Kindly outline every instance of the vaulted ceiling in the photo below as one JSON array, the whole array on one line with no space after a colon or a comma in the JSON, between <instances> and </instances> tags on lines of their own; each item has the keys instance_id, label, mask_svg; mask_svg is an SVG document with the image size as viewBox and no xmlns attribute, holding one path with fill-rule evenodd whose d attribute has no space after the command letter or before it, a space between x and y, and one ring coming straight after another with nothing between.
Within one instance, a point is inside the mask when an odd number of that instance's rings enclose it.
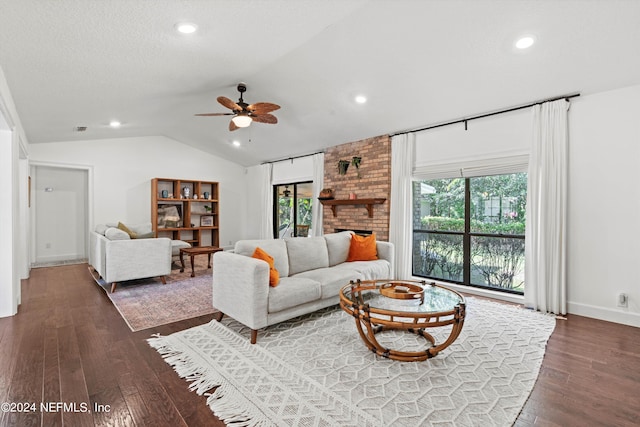
<instances>
[{"instance_id":1,"label":"vaulted ceiling","mask_svg":"<svg viewBox=\"0 0 640 427\"><path fill-rule=\"evenodd\" d=\"M163 135L246 166L269 160L313 152L337 144L459 118L577 91L584 95L640 83L640 1L624 0L503 1L499 0L241 0L99 0L0 0L0 62L30 143ZM247 82L245 101L279 103L276 125L256 123L230 133L228 129L229 117L195 117L194 113L227 112L216 100L219 95L238 100L237 82ZM523 35L532 35L537 42L529 49L517 50L513 43ZM179 22L195 22L198 32L180 35L174 28ZM356 95L366 95L367 103L359 104L353 100ZM121 121L120 129L108 127L111 120ZM86 132L76 132L76 126L87 126Z\"/></svg>"}]
</instances>

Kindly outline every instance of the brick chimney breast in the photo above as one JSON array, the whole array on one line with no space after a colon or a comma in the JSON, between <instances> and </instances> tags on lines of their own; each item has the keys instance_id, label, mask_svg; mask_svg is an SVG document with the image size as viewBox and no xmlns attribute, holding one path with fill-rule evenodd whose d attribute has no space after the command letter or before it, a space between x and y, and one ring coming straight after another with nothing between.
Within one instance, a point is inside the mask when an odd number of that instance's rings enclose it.
<instances>
[{"instance_id":1,"label":"brick chimney breast","mask_svg":"<svg viewBox=\"0 0 640 427\"><path fill-rule=\"evenodd\" d=\"M372 198L383 198L388 199L382 204L373 205L373 218L369 218L365 205L339 205L336 210L337 215L335 218L330 207L325 205L323 216L323 233L332 233L335 229L368 230L375 233L378 240L388 241L389 235L389 220L391 177L391 139L388 135L384 135L331 147L325 150L324 179L324 188L333 188L335 199L349 199L350 193L355 193L357 199ZM354 165L350 163L346 175L339 175L338 170L338 160L347 160L351 163L354 156L362 157L359 171Z\"/></svg>"}]
</instances>

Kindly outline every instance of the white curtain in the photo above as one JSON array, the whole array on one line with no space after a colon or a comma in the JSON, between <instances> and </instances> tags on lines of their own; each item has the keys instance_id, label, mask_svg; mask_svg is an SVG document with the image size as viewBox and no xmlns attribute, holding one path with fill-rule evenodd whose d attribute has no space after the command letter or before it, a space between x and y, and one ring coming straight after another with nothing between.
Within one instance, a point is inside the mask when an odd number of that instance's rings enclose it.
<instances>
[{"instance_id":1,"label":"white curtain","mask_svg":"<svg viewBox=\"0 0 640 427\"><path fill-rule=\"evenodd\" d=\"M566 232L568 141L568 117L569 101L560 100L539 105L533 107L533 134L528 173L525 262L525 306L537 310L559 314L566 314Z\"/></svg>"},{"instance_id":2,"label":"white curtain","mask_svg":"<svg viewBox=\"0 0 640 427\"><path fill-rule=\"evenodd\" d=\"M412 175L415 153L415 134L411 133L392 137L391 146L391 184L389 241L394 244L395 254L395 279L410 279L412 275L412 237L413 233L412 218Z\"/></svg>"},{"instance_id":3,"label":"white curtain","mask_svg":"<svg viewBox=\"0 0 640 427\"><path fill-rule=\"evenodd\" d=\"M273 165L270 163L260 165L260 180L261 184L260 189L261 220L260 225L260 239L271 239L274 237L273 232L273 197L272 174Z\"/></svg>"},{"instance_id":4,"label":"white curtain","mask_svg":"<svg viewBox=\"0 0 640 427\"><path fill-rule=\"evenodd\" d=\"M319 202L318 197L323 187L324 179L324 153L317 153L313 155L313 167L312 216L312 224L313 236L319 236L323 235L323 205Z\"/></svg>"}]
</instances>

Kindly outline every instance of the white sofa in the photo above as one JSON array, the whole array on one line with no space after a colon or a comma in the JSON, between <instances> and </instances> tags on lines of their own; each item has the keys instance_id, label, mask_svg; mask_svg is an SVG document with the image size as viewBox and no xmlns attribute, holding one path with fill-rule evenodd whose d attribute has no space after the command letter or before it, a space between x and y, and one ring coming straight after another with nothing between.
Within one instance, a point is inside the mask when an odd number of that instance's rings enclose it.
<instances>
[{"instance_id":1,"label":"white sofa","mask_svg":"<svg viewBox=\"0 0 640 427\"><path fill-rule=\"evenodd\" d=\"M171 273L172 240L168 238L148 238L152 233L151 223L147 223L128 227L142 238L132 239L129 234L117 228L117 225L98 225L95 230L90 233L90 240L89 263L105 282L111 284L111 292L115 291L118 282L143 278L160 276L163 284L166 283L165 276Z\"/></svg>"},{"instance_id":2,"label":"white sofa","mask_svg":"<svg viewBox=\"0 0 640 427\"><path fill-rule=\"evenodd\" d=\"M252 329L251 342L256 343L258 329L339 303L339 290L351 280L362 280L394 278L394 249L392 243L377 241L378 260L347 262L352 232L347 231L320 237L260 240L243 240L236 243L234 252L219 252L214 255L213 272L213 307L220 311L218 321L226 314ZM280 275L280 283L275 287L269 287L269 267L267 262L251 257L256 247L260 247L274 258L274 265Z\"/></svg>"}]
</instances>

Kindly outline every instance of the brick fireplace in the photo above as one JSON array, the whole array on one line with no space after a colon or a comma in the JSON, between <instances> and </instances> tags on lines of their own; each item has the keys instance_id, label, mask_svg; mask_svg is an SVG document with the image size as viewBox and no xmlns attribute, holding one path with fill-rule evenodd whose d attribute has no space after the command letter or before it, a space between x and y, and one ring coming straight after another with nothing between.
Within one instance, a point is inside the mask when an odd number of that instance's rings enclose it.
<instances>
[{"instance_id":1,"label":"brick fireplace","mask_svg":"<svg viewBox=\"0 0 640 427\"><path fill-rule=\"evenodd\" d=\"M344 144L328 148L325 152L324 177L324 188L333 188L335 199L349 199L350 193L355 193L357 199L387 198L384 203L373 205L372 211L373 217L370 219L367 207L363 205L341 205L336 207L336 217L329 206L324 206L323 223L323 233L332 233L337 229L346 229L375 232L378 240L388 241L389 235L389 218L391 175L391 140L388 135L384 135ZM345 175L339 175L338 170L338 160L346 160L351 161L354 156L359 156L362 160L358 171L351 163Z\"/></svg>"}]
</instances>

